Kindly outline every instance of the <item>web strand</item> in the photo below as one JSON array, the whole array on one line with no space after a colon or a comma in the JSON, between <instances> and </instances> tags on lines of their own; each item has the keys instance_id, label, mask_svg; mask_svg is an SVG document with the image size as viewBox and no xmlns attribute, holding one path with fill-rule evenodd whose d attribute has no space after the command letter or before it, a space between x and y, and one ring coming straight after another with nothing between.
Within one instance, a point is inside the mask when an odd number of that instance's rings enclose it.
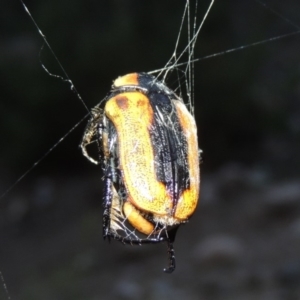
<instances>
[{"instance_id":1,"label":"web strand","mask_svg":"<svg viewBox=\"0 0 300 300\"><path fill-rule=\"evenodd\" d=\"M8 290L7 285L5 281L4 277L0 269L0 276L2 284L3 287L7 298L7 300L11 300L11 298Z\"/></svg>"},{"instance_id":2,"label":"web strand","mask_svg":"<svg viewBox=\"0 0 300 300\"><path fill-rule=\"evenodd\" d=\"M78 122L69 130L68 129L67 133L62 136L50 149L39 159L25 172L5 191L4 191L0 197L0 200L6 196L18 183L22 180L42 161L68 136L72 132L89 116L89 113L88 113Z\"/></svg>"},{"instance_id":3,"label":"web strand","mask_svg":"<svg viewBox=\"0 0 300 300\"><path fill-rule=\"evenodd\" d=\"M44 70L52 77L58 78L70 84L70 89L74 92L85 108L88 112L90 112L88 108L80 95L66 71L50 45L46 37L43 33L33 17L25 4L22 0L20 0L20 1L29 17L30 17L33 23L38 31L39 34L42 38L44 42L47 46L63 73L65 77L65 78L59 75L52 74L45 66L41 61L41 58L40 58L40 62ZM41 57L41 52L43 49L44 45L42 45L40 53L40 57Z\"/></svg>"},{"instance_id":4,"label":"web strand","mask_svg":"<svg viewBox=\"0 0 300 300\"><path fill-rule=\"evenodd\" d=\"M289 24L295 28L299 30L300 30L300 26L293 22L292 21L281 14L273 9L265 3L259 0L253 0L258 3L273 14L284 21L288 24Z\"/></svg>"},{"instance_id":5,"label":"web strand","mask_svg":"<svg viewBox=\"0 0 300 300\"><path fill-rule=\"evenodd\" d=\"M40 63L45 72L50 76L64 81L69 83L71 89L76 95L83 105L88 112L86 116L78 122L61 138L39 159L25 172L7 189L0 195L0 201L4 197L21 181L42 161L66 138L70 133L82 123L82 121L86 119L90 112L88 108L77 90L74 85L63 66L50 45L46 37L41 30L24 2L21 0L20 1L25 11L30 18L33 23L38 31L39 34L42 38L44 43L41 48L39 53L39 57ZM41 54L43 50L45 45L46 45L49 50L62 71L65 77L59 75L53 74L49 71L43 63L41 58Z\"/></svg>"},{"instance_id":6,"label":"web strand","mask_svg":"<svg viewBox=\"0 0 300 300\"><path fill-rule=\"evenodd\" d=\"M297 31L281 35L263 40L249 44L244 45L226 50L214 53L214 54L207 55L190 61L191 62L197 62L208 59L224 55L242 50L268 43L269 42L273 42L281 39L286 38L300 34L300 30ZM150 74L154 74L158 72L161 72L165 70L163 67L162 69L158 69L148 72ZM186 64L190 62L183 62L172 66L174 67L174 68L186 65Z\"/></svg>"}]
</instances>

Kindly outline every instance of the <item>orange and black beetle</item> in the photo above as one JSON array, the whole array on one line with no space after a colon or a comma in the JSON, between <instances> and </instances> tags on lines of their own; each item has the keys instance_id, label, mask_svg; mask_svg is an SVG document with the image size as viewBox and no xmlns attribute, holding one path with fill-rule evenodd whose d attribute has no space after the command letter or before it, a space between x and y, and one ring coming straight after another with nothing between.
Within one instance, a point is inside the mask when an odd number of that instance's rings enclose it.
<instances>
[{"instance_id":1,"label":"orange and black beetle","mask_svg":"<svg viewBox=\"0 0 300 300\"><path fill-rule=\"evenodd\" d=\"M183 223L187 222L196 209L199 196L200 177L199 172L199 154L197 138L197 130L194 118L189 112L181 99L175 93L154 77L145 73L133 73L117 78L114 82L111 92L104 100L104 108L99 107L103 101L92 110L92 117L86 129L81 146L84 155L92 162L99 163L88 155L86 146L96 140L98 144L105 183L103 223L103 237L113 238L127 244L138 244L167 242L170 264L164 271L170 273L175 270L175 258L173 244L178 226Z\"/></svg>"}]
</instances>

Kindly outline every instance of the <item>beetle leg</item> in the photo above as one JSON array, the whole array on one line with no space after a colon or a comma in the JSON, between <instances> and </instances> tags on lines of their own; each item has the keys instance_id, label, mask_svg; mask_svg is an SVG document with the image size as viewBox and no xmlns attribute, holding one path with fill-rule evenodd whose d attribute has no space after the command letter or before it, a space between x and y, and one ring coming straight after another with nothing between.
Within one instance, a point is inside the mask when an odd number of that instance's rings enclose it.
<instances>
[{"instance_id":1,"label":"beetle leg","mask_svg":"<svg viewBox=\"0 0 300 300\"><path fill-rule=\"evenodd\" d=\"M107 176L105 180L104 195L104 199L103 203L104 203L103 222L103 237L104 239L107 237L109 241L110 239L110 212L112 203L112 199L113 195L111 185L112 187L112 182L110 176Z\"/></svg>"},{"instance_id":2,"label":"beetle leg","mask_svg":"<svg viewBox=\"0 0 300 300\"><path fill-rule=\"evenodd\" d=\"M172 273L175 269L176 267L175 252L173 245L174 240L175 242L175 237L179 226L176 226L167 232L166 230L167 240L168 250L169 266L168 268L164 268L164 272L167 273Z\"/></svg>"},{"instance_id":3,"label":"beetle leg","mask_svg":"<svg viewBox=\"0 0 300 300\"><path fill-rule=\"evenodd\" d=\"M173 243L169 240L167 241L168 245L168 250L169 264L168 268L164 268L163 272L164 271L166 273L172 273L175 269L176 267L175 252L173 245Z\"/></svg>"},{"instance_id":4,"label":"beetle leg","mask_svg":"<svg viewBox=\"0 0 300 300\"><path fill-rule=\"evenodd\" d=\"M96 160L89 155L87 150L86 147L90 144L94 142L95 142L95 138L97 134L97 131L103 115L102 110L97 106L91 110L91 114L92 116L87 125L81 142L80 147L84 156L90 161L95 164L99 164L99 161Z\"/></svg>"}]
</instances>

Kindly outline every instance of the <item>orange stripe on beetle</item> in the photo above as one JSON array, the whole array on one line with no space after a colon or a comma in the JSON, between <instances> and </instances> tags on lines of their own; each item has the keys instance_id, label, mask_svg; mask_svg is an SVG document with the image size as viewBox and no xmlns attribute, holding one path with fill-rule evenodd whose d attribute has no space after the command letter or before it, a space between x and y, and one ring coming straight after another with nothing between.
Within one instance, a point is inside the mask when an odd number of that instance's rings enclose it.
<instances>
[{"instance_id":1,"label":"orange stripe on beetle","mask_svg":"<svg viewBox=\"0 0 300 300\"><path fill-rule=\"evenodd\" d=\"M123 209L125 216L133 227L137 229L140 232L146 235L150 235L154 230L154 225L143 217L138 209L136 209L134 205L129 202L125 202L123 206Z\"/></svg>"},{"instance_id":2,"label":"orange stripe on beetle","mask_svg":"<svg viewBox=\"0 0 300 300\"><path fill-rule=\"evenodd\" d=\"M200 186L199 158L199 153L197 137L197 129L196 124L194 119L188 111L185 105L181 101L176 101L175 105L179 118L180 123L182 127L188 142L188 158L190 181L190 188L184 191L178 203L175 214L176 218L184 220L191 216L194 212L196 208L198 202Z\"/></svg>"},{"instance_id":3,"label":"orange stripe on beetle","mask_svg":"<svg viewBox=\"0 0 300 300\"><path fill-rule=\"evenodd\" d=\"M139 85L138 74L139 73L131 73L120 77L115 80L113 86L114 88L126 86L130 85L134 85L138 86Z\"/></svg>"},{"instance_id":4,"label":"orange stripe on beetle","mask_svg":"<svg viewBox=\"0 0 300 300\"><path fill-rule=\"evenodd\" d=\"M113 123L117 131L119 147L119 159L120 169L122 170L123 178L131 202L141 210L160 215L166 215L172 209L172 200L168 195L164 184L156 180L154 160L153 148L148 127L151 127L153 116L153 112L148 98L140 92L131 92L118 95L108 100L105 106L105 114ZM120 98L127 98L127 109L125 110L118 105Z\"/></svg>"}]
</instances>

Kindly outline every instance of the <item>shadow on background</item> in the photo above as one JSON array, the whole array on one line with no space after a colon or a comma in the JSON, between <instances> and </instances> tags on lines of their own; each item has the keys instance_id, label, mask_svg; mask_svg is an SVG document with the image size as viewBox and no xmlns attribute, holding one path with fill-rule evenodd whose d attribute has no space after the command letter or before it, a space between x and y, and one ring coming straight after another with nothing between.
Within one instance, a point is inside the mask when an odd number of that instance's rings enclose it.
<instances>
[{"instance_id":1,"label":"shadow on background","mask_svg":"<svg viewBox=\"0 0 300 300\"><path fill-rule=\"evenodd\" d=\"M85 124L73 132L41 163L0 202L0 269L3 273L12 299L265 299L300 299L300 189L299 185L300 121L300 68L299 61L300 35L258 46L196 63L195 78L195 110L199 133L200 146L203 150L201 203L197 212L188 225L180 227L175 245L178 268L171 276L161 273L167 263L165 245L136 247L125 247L114 241L110 245L101 240L101 202L102 186L100 169L86 162L78 148ZM122 1L63 1L25 2L89 108L98 103L108 92L114 78L135 71L148 71L163 67L173 52L183 10L183 3L171 1L156 2ZM0 12L1 43L0 52L1 119L0 180L1 192L10 185L86 114L86 110L66 83L51 77L42 70L39 57L42 40L18 1L6 1ZM216 2L199 38L195 58L298 30L256 2L249 1ZM300 3L289 1L283 5L281 1L272 1L271 7L300 26ZM62 74L49 51L45 49L41 53L41 59L51 73ZM198 8L200 20L208 4L200 2ZM0 283L0 299L7 299ZM169 86L174 89L177 85L170 82Z\"/></svg>"}]
</instances>

